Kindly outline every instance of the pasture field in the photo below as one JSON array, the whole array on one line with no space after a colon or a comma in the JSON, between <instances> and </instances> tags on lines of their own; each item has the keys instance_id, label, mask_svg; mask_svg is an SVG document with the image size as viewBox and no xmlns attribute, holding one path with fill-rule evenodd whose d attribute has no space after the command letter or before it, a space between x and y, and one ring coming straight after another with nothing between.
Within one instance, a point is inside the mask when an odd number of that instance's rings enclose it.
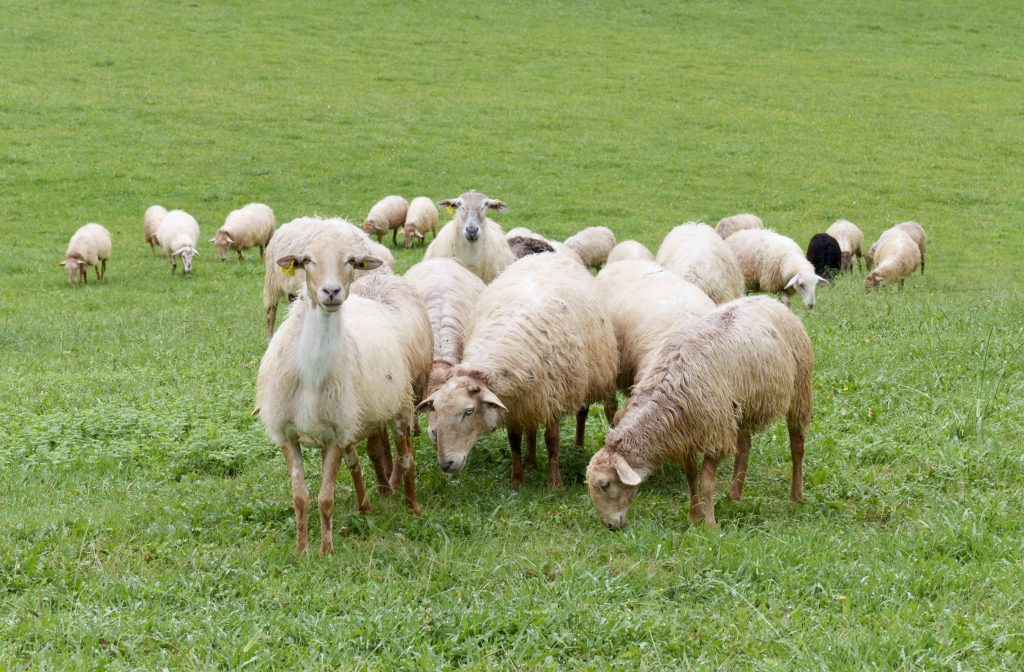
<instances>
[{"instance_id":1,"label":"pasture field","mask_svg":"<svg viewBox=\"0 0 1024 672\"><path fill-rule=\"evenodd\" d=\"M525 2L6 2L0 9L0 668L116 669L1022 669L1024 660L1024 358L1021 195L1024 184L1024 19L1013 2ZM563 425L563 492L547 493L543 473L529 472L524 490L513 494L504 432L485 437L455 480L440 472L425 435L416 441L421 518L408 515L399 497L374 501L373 516L357 516L347 473L339 478L334 557L293 557L294 521L284 460L250 416L256 368L265 348L259 261L220 263L209 240L229 210L252 200L269 203L281 222L306 214L343 215L356 221L384 193L452 197L472 187L509 203L495 220L561 237L598 223L654 247L672 225L752 210L800 244L841 216L862 226L869 245L885 227L911 218L930 232L927 274L867 295L858 274L819 290L816 310L797 308L816 346L815 417L807 442L805 502L788 502L789 457L781 424L755 438L744 502L728 502L722 465L717 531L689 526L682 473L669 467L643 485L621 534L602 529L585 490L582 471L607 430L599 407L592 407L585 453L571 449L571 426ZM142 241L141 213L154 202L191 211L204 232L192 279L175 278ZM115 246L106 282L72 289L58 265L71 232L89 220L110 228ZM315 494L320 462L307 452L307 477ZM423 253L397 250L403 271Z\"/></svg>"}]
</instances>

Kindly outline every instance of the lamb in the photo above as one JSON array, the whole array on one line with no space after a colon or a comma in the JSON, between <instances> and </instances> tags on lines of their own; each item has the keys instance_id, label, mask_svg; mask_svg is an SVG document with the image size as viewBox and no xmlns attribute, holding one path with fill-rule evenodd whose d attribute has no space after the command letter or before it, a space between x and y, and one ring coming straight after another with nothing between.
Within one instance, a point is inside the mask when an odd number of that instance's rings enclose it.
<instances>
[{"instance_id":1,"label":"lamb","mask_svg":"<svg viewBox=\"0 0 1024 672\"><path fill-rule=\"evenodd\" d=\"M317 500L321 525L321 553L334 553L331 531L335 484L342 457L351 471L359 512L371 513L355 445L390 424L395 430L399 453L389 480L392 487L403 481L406 504L415 514L420 511L415 497L414 456L408 432L413 413L416 388L423 385L429 372L432 347L430 324L422 302L403 279L395 275L375 274L353 282L355 270L368 271L380 266L384 261L365 253L361 242L342 226L314 239L298 253L280 256L275 261L281 269L304 269L306 294L294 302L288 316L271 341L259 367L256 386L256 411L270 439L282 449L291 478L296 524L296 553L307 551L307 515L309 504L300 443L321 448L323 483Z\"/></svg>"},{"instance_id":2,"label":"lamb","mask_svg":"<svg viewBox=\"0 0 1024 672\"><path fill-rule=\"evenodd\" d=\"M723 239L726 239L738 231L752 229L764 229L762 220L756 215L748 213L734 215L721 219L717 224L715 228L716 233Z\"/></svg>"},{"instance_id":3,"label":"lamb","mask_svg":"<svg viewBox=\"0 0 1024 672\"><path fill-rule=\"evenodd\" d=\"M825 232L835 238L839 245L842 257L841 270L852 273L852 257L857 256L859 270L861 268L863 233L854 223L841 219L834 222Z\"/></svg>"},{"instance_id":4,"label":"lamb","mask_svg":"<svg viewBox=\"0 0 1024 672\"><path fill-rule=\"evenodd\" d=\"M80 283L87 284L87 266L93 266L96 272L97 281L102 281L105 275L106 265L111 253L112 245L110 232L100 224L92 223L87 223L75 231L70 240L65 255L65 259L57 264L64 267L67 272L69 283L73 285Z\"/></svg>"},{"instance_id":5,"label":"lamb","mask_svg":"<svg viewBox=\"0 0 1024 672\"><path fill-rule=\"evenodd\" d=\"M827 233L819 233L812 236L807 249L806 258L812 264L817 275L830 279L840 271L843 263L843 258L840 246L837 240Z\"/></svg>"},{"instance_id":6,"label":"lamb","mask_svg":"<svg viewBox=\"0 0 1024 672\"><path fill-rule=\"evenodd\" d=\"M727 244L708 225L692 222L675 227L666 237L659 248L656 258L657 263L699 287L718 305L742 296L744 288L743 275L734 254Z\"/></svg>"},{"instance_id":7,"label":"lamb","mask_svg":"<svg viewBox=\"0 0 1024 672\"><path fill-rule=\"evenodd\" d=\"M357 227L342 218L327 219L314 217L302 217L282 225L275 233L267 247L264 258L265 266L263 301L266 314L267 334L268 340L273 337L278 305L281 299L288 295L290 301L299 294L304 276L300 268L283 273L276 263L277 258L291 254L297 254L308 247L321 236L342 235L353 245L360 244L365 253L383 260L383 267L390 269L394 267L394 258L386 247L373 241ZM356 270L356 276L367 273Z\"/></svg>"},{"instance_id":8,"label":"lamb","mask_svg":"<svg viewBox=\"0 0 1024 672\"><path fill-rule=\"evenodd\" d=\"M369 235L375 235L378 243L382 243L382 237L388 230L392 230L392 244L396 246L398 229L403 228L406 221L409 204L404 198L398 195L389 195L377 202L370 210L362 225L363 231Z\"/></svg>"},{"instance_id":9,"label":"lamb","mask_svg":"<svg viewBox=\"0 0 1024 672\"><path fill-rule=\"evenodd\" d=\"M605 226L587 227L565 240L565 245L578 254L588 268L600 269L605 264L609 254L616 244L615 234Z\"/></svg>"},{"instance_id":10,"label":"lamb","mask_svg":"<svg viewBox=\"0 0 1024 672\"><path fill-rule=\"evenodd\" d=\"M416 410L427 412L430 431L442 470L450 474L458 473L465 465L469 453L480 434L506 424L512 455L512 487L518 489L524 484L521 451L522 433L544 424L549 468L548 489L558 489L562 484L559 466L559 420L570 412L585 420L588 404L605 399L614 389L617 366L617 349L611 323L599 305L591 275L578 264L560 254L536 254L518 260L482 292L466 329L464 354L451 379L423 401Z\"/></svg>"},{"instance_id":11,"label":"lamb","mask_svg":"<svg viewBox=\"0 0 1024 672\"><path fill-rule=\"evenodd\" d=\"M442 200L438 205L445 208L455 208L457 212L453 220L446 224L427 248L423 259L432 259L450 257L460 262L485 282L489 283L514 262L515 258L506 243L501 226L486 216L486 209L492 209L498 212L507 211L507 205L500 200L492 199L477 191L469 191L456 198Z\"/></svg>"},{"instance_id":12,"label":"lamb","mask_svg":"<svg viewBox=\"0 0 1024 672\"><path fill-rule=\"evenodd\" d=\"M269 206L259 203L251 203L229 213L224 224L210 241L217 247L220 260L225 261L230 249L236 250L239 262L244 262L242 251L258 246L261 260L264 256L264 250L273 236L276 225L274 213Z\"/></svg>"},{"instance_id":13,"label":"lamb","mask_svg":"<svg viewBox=\"0 0 1024 672\"><path fill-rule=\"evenodd\" d=\"M687 328L677 331L668 338L633 391L633 395L606 437L604 447L592 456L586 475L588 489L603 525L616 530L626 525L626 513L639 485L669 460L682 465L689 485L691 522L715 526L714 495L718 461L736 455L729 497L740 501L746 474L752 434L782 415L786 418L792 463L791 501L802 500L804 442L812 410L813 350L801 320L774 300L764 297L746 297L722 306ZM703 455L703 471L698 484L698 459Z\"/></svg>"},{"instance_id":14,"label":"lamb","mask_svg":"<svg viewBox=\"0 0 1024 672\"><path fill-rule=\"evenodd\" d=\"M616 245L608 255L606 263L610 264L617 261L628 260L635 260L654 261L654 256L647 247L635 240L627 240L617 243Z\"/></svg>"},{"instance_id":15,"label":"lamb","mask_svg":"<svg viewBox=\"0 0 1024 672\"><path fill-rule=\"evenodd\" d=\"M884 233L876 244L873 258L875 266L865 279L865 288L877 287L886 282L898 282L901 290L905 279L910 276L922 261L919 245L905 229L895 227Z\"/></svg>"},{"instance_id":16,"label":"lamb","mask_svg":"<svg viewBox=\"0 0 1024 672\"><path fill-rule=\"evenodd\" d=\"M161 221L168 211L160 205L153 205L146 209L144 216L144 234L145 240L149 245L152 253L159 242L156 236L157 229Z\"/></svg>"},{"instance_id":17,"label":"lamb","mask_svg":"<svg viewBox=\"0 0 1024 672\"><path fill-rule=\"evenodd\" d=\"M422 246L425 241L426 232L432 232L436 240L439 217L438 209L430 198L420 196L413 199L409 205L404 225L403 232L406 248L410 248L414 238L418 238Z\"/></svg>"},{"instance_id":18,"label":"lamb","mask_svg":"<svg viewBox=\"0 0 1024 672\"><path fill-rule=\"evenodd\" d=\"M192 263L193 257L199 255L196 245L200 235L199 226L193 216L182 210L172 210L163 217L157 230L157 238L161 245L163 254L169 257L172 277L176 272L178 258L182 261L184 274L190 277L192 270Z\"/></svg>"},{"instance_id":19,"label":"lamb","mask_svg":"<svg viewBox=\"0 0 1024 672\"><path fill-rule=\"evenodd\" d=\"M725 241L734 253L742 271L746 289L776 293L784 305L789 306L791 293L799 292L805 307L812 310L815 305L815 290L818 284L829 284L828 280L817 275L813 265L805 257L802 249L791 239L769 230L748 229L734 233Z\"/></svg>"}]
</instances>

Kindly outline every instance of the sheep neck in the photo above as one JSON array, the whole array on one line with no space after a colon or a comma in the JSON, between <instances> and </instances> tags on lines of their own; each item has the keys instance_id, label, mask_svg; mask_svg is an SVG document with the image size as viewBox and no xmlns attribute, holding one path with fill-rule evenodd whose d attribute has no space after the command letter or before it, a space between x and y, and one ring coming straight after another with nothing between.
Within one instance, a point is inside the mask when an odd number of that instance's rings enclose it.
<instances>
[{"instance_id":1,"label":"sheep neck","mask_svg":"<svg viewBox=\"0 0 1024 672\"><path fill-rule=\"evenodd\" d=\"M337 366L339 360L346 358L348 349L344 347L344 324L342 315L345 309L330 313L315 305L306 297L307 304L296 352L299 356L299 367L301 383L306 386L318 386L327 378L330 371Z\"/></svg>"}]
</instances>

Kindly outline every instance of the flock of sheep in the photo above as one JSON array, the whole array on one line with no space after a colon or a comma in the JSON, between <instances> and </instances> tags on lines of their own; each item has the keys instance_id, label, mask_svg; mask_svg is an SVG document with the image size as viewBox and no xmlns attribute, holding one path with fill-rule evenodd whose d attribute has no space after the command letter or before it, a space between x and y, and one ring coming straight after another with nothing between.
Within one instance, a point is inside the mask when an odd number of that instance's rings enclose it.
<instances>
[{"instance_id":1,"label":"flock of sheep","mask_svg":"<svg viewBox=\"0 0 1024 672\"><path fill-rule=\"evenodd\" d=\"M317 501L321 525L321 552L333 552L331 528L335 483L342 460L351 472L359 511L372 511L355 446L365 438L381 496L402 487L407 506L417 513L411 431L419 432L414 413L425 413L439 464L447 474L460 472L480 434L505 426L512 451L512 488L524 483L524 466L537 468L537 436L543 426L550 488L561 488L559 423L568 414L576 415L576 447L582 447L589 405L602 402L610 427L603 447L592 456L585 479L602 524L619 529L640 483L669 460L682 466L689 485L691 520L715 525L713 501L718 461L734 457L730 497L741 498L753 433L781 416L787 421L792 461L791 499L801 499L804 441L811 414L813 351L803 323L787 308L794 293L813 309L816 287L837 271L852 271L853 256L868 258L867 286L902 281L924 262L925 237L920 225L908 221L887 230L864 256L861 252L863 233L844 219L813 238L806 255L792 239L766 229L758 217L748 214L725 218L714 228L694 222L672 228L655 254L634 240L620 241L605 227L587 228L561 243L521 227L505 233L487 214L507 210L506 203L472 190L452 199L385 197L371 209L361 228L339 218L302 217L277 228L271 208L253 203L231 213L213 239L221 257L257 246L265 260L264 297L269 344L257 374L255 411L270 438L282 449L291 480L299 553L307 550L309 499L300 444L321 448L322 482ZM179 258L187 275L198 252L199 226L189 213L152 206L144 215L145 240L169 257L173 275ZM86 267L92 264L101 280L112 248L109 233L99 224L86 224L73 235L64 262L70 282L86 281ZM400 228L408 246L434 232L423 259L400 277L382 238L390 229L394 245ZM287 295L292 303L287 317L275 333L277 305ZM743 296L746 290L777 293L782 301ZM455 216L438 232L439 206ZM618 410L616 390L629 394L627 405Z\"/></svg>"}]
</instances>

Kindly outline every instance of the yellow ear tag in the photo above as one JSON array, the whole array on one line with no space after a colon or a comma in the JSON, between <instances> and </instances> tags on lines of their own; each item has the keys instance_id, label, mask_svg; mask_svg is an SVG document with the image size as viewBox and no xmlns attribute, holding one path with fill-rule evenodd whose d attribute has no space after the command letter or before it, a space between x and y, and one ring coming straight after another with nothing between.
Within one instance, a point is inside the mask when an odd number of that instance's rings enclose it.
<instances>
[{"instance_id":1,"label":"yellow ear tag","mask_svg":"<svg viewBox=\"0 0 1024 672\"><path fill-rule=\"evenodd\" d=\"M454 213L455 209L452 205L446 205L445 208L445 213L450 216Z\"/></svg>"},{"instance_id":2,"label":"yellow ear tag","mask_svg":"<svg viewBox=\"0 0 1024 672\"><path fill-rule=\"evenodd\" d=\"M296 272L295 266L295 262L293 259L288 267L282 267L284 266L279 267L281 272L282 273L289 276L294 276Z\"/></svg>"}]
</instances>

